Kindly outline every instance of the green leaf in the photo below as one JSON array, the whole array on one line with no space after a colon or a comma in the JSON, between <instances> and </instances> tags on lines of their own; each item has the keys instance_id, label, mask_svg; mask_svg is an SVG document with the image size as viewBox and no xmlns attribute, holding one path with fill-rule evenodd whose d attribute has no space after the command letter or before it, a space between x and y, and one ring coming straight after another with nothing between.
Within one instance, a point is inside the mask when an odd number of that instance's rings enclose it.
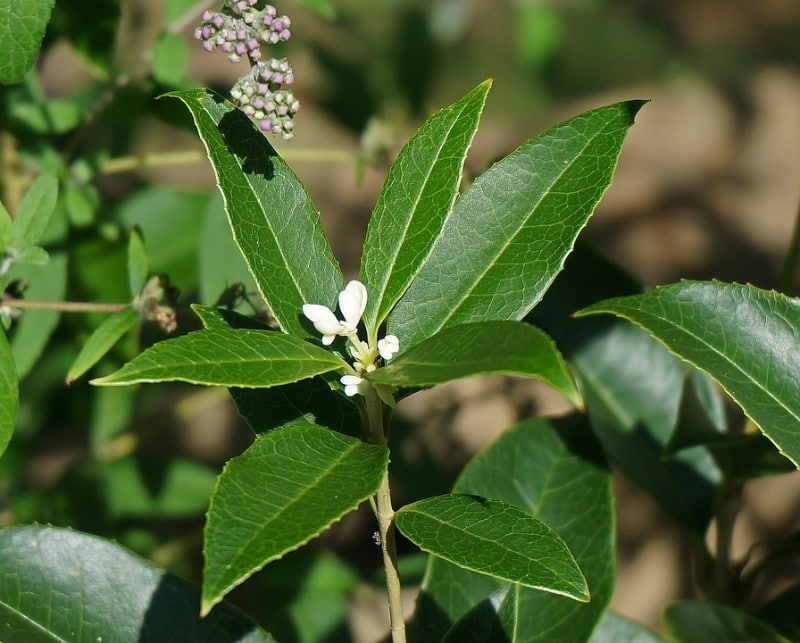
<instances>
[{"instance_id":1,"label":"green leaf","mask_svg":"<svg viewBox=\"0 0 800 643\"><path fill-rule=\"evenodd\" d=\"M79 354L70 368L66 378L66 383L70 384L85 373L99 361L117 342L122 336L135 326L140 319L140 313L132 308L128 307L111 315L100 324L84 343Z\"/></svg>"},{"instance_id":2,"label":"green leaf","mask_svg":"<svg viewBox=\"0 0 800 643\"><path fill-rule=\"evenodd\" d=\"M15 425L19 399L17 373L16 368L8 341L4 332L0 328L0 456L5 451L13 433Z\"/></svg>"},{"instance_id":3,"label":"green leaf","mask_svg":"<svg viewBox=\"0 0 800 643\"><path fill-rule=\"evenodd\" d=\"M146 250L140 232L135 228L130 231L127 256L129 284L131 297L135 298L139 296L146 283L149 272L149 263Z\"/></svg>"},{"instance_id":4,"label":"green leaf","mask_svg":"<svg viewBox=\"0 0 800 643\"><path fill-rule=\"evenodd\" d=\"M581 405L580 397L564 362L553 341L540 330L528 324L514 321L490 321L468 324L447 328L395 358L386 366L366 375L370 381L402 388L413 388L433 385L472 375L498 373L539 378L560 392L577 405Z\"/></svg>"},{"instance_id":5,"label":"green leaf","mask_svg":"<svg viewBox=\"0 0 800 643\"><path fill-rule=\"evenodd\" d=\"M708 394L707 377L679 360L645 332L623 319L607 317L573 318L574 311L606 298L640 293L643 287L628 274L587 246L579 242L562 272L528 319L551 335L569 362L586 406L592 430L602 443L607 454L632 480L655 499L667 513L699 534L704 533L711 518L716 490L722 476L710 452L702 446L684 450L667 458L667 446L679 422L679 411L686 386L706 390L700 397L706 412L724 430L724 419L718 417L719 393Z\"/></svg>"},{"instance_id":6,"label":"green leaf","mask_svg":"<svg viewBox=\"0 0 800 643\"><path fill-rule=\"evenodd\" d=\"M0 0L0 44L4 53L0 62L0 84L13 84L21 81L36 59L55 0L27 0L23 2L16 0Z\"/></svg>"},{"instance_id":7,"label":"green leaf","mask_svg":"<svg viewBox=\"0 0 800 643\"><path fill-rule=\"evenodd\" d=\"M189 54L188 48L185 39L180 35L169 33L165 33L158 39L153 48L153 61L152 72L155 79L162 83L173 86L179 84L185 77Z\"/></svg>"},{"instance_id":8,"label":"green leaf","mask_svg":"<svg viewBox=\"0 0 800 643\"><path fill-rule=\"evenodd\" d=\"M116 372L90 382L96 385L125 385L144 382L183 381L196 384L249 387L268 387L286 384L345 367L345 363L337 354L293 337L274 331L216 329L193 332L181 337L160 342L146 350Z\"/></svg>"},{"instance_id":9,"label":"green leaf","mask_svg":"<svg viewBox=\"0 0 800 643\"><path fill-rule=\"evenodd\" d=\"M21 379L28 373L42 353L57 325L60 318L60 312L53 310L27 310L14 329L10 341L18 376ZM66 294L67 278L67 255L63 252L58 252L51 255L49 263L42 265L25 265L23 273L14 269L9 273L14 278L18 275L22 275L29 281L30 285L25 292L25 298L32 300L61 302Z\"/></svg>"},{"instance_id":10,"label":"green leaf","mask_svg":"<svg viewBox=\"0 0 800 643\"><path fill-rule=\"evenodd\" d=\"M658 288L641 295L603 301L582 310L580 314L612 313L627 319L640 326L680 357L706 372L722 386L779 449L798 467L800 460L800 365L796 357L800 349L800 301L777 293L743 285L689 281Z\"/></svg>"},{"instance_id":11,"label":"green leaf","mask_svg":"<svg viewBox=\"0 0 800 643\"><path fill-rule=\"evenodd\" d=\"M4 252L7 245L10 243L12 234L12 220L5 206L0 201L0 253Z\"/></svg>"},{"instance_id":12,"label":"green leaf","mask_svg":"<svg viewBox=\"0 0 800 643\"><path fill-rule=\"evenodd\" d=\"M684 601L670 605L664 616L664 628L670 640L676 643L695 643L699 641L757 641L761 643L789 643L789 639L785 638L766 624L738 610L724 605L697 601Z\"/></svg>"},{"instance_id":13,"label":"green leaf","mask_svg":"<svg viewBox=\"0 0 800 643\"><path fill-rule=\"evenodd\" d=\"M431 558L411 628L412 640L418 643L437 641L470 610L493 596L482 608L491 628L499 625L504 637L495 639L514 643L586 640L605 611L614 589L615 548L613 500L609 473L599 444L595 441L584 416L577 415L556 420L527 420L510 430L468 464L454 487L454 492L492 497L516 506L541 520L558 534L573 554L588 583L591 601L585 604L559 595L513 585L467 571L437 558Z\"/></svg>"},{"instance_id":14,"label":"green leaf","mask_svg":"<svg viewBox=\"0 0 800 643\"><path fill-rule=\"evenodd\" d=\"M323 17L329 20L335 19L337 15L337 11L335 5L328 0L297 0L298 3L314 11Z\"/></svg>"},{"instance_id":15,"label":"green leaf","mask_svg":"<svg viewBox=\"0 0 800 643\"><path fill-rule=\"evenodd\" d=\"M77 227L86 227L92 224L95 219L100 206L100 196L98 191L94 185L86 183L70 183L65 186L64 195L64 201L69 219L72 224Z\"/></svg>"},{"instance_id":16,"label":"green leaf","mask_svg":"<svg viewBox=\"0 0 800 643\"><path fill-rule=\"evenodd\" d=\"M246 115L218 95L199 89L168 94L181 99L191 112L214 168L234 237L263 296L277 321L286 332L297 337L314 338L300 320L303 303L321 304L333 308L343 283L343 278L321 226L319 216L303 185Z\"/></svg>"},{"instance_id":17,"label":"green leaf","mask_svg":"<svg viewBox=\"0 0 800 643\"><path fill-rule=\"evenodd\" d=\"M341 392L332 390L329 384L322 377L315 377L294 383L267 389L230 388L229 391L240 415L255 433L261 433L283 425L296 418L303 417L319 425L356 437L363 436L361 417L356 406L350 398L346 398ZM258 321L225 309L193 305L193 309L200 318L206 328L265 328Z\"/></svg>"},{"instance_id":18,"label":"green leaf","mask_svg":"<svg viewBox=\"0 0 800 643\"><path fill-rule=\"evenodd\" d=\"M21 251L37 243L46 229L54 210L58 195L58 182L54 175L47 173L41 173L30 185L14 216L11 234L11 243L17 251Z\"/></svg>"},{"instance_id":19,"label":"green leaf","mask_svg":"<svg viewBox=\"0 0 800 643\"><path fill-rule=\"evenodd\" d=\"M195 288L197 283L198 246L200 242L200 215L208 205L209 195L159 188L147 188L136 192L120 206L117 215L120 222L128 229L137 227L146 241L151 274L169 274L171 282L185 291Z\"/></svg>"},{"instance_id":20,"label":"green leaf","mask_svg":"<svg viewBox=\"0 0 800 643\"><path fill-rule=\"evenodd\" d=\"M604 615L588 642L589 643L663 643L664 640L640 624L625 618L609 610Z\"/></svg>"},{"instance_id":21,"label":"green leaf","mask_svg":"<svg viewBox=\"0 0 800 643\"><path fill-rule=\"evenodd\" d=\"M116 518L129 517L149 517L180 518L198 516L206 510L218 473L209 467L187 459L172 459L167 462L154 461L143 458L128 457L114 462L105 470L105 496L109 512Z\"/></svg>"},{"instance_id":22,"label":"green leaf","mask_svg":"<svg viewBox=\"0 0 800 643\"><path fill-rule=\"evenodd\" d=\"M424 261L457 197L467 151L473 140L491 83L485 81L459 101L429 118L408 142L390 169L368 225L360 276L369 294L364 320L369 333L374 333L406 290Z\"/></svg>"},{"instance_id":23,"label":"green leaf","mask_svg":"<svg viewBox=\"0 0 800 643\"><path fill-rule=\"evenodd\" d=\"M233 238L223 205L223 199L219 193L215 193L209 200L205 213L198 252L198 267L200 298L202 302L209 304L217 303L228 288L238 283L242 285L245 293L255 293L257 289L255 283Z\"/></svg>"},{"instance_id":24,"label":"green leaf","mask_svg":"<svg viewBox=\"0 0 800 643\"><path fill-rule=\"evenodd\" d=\"M388 449L335 433L304 420L299 421L257 437L255 443L243 453L230 461L221 475L209 509L205 533L205 558L202 610L204 615L227 593L269 562L304 544L376 492L388 465Z\"/></svg>"},{"instance_id":25,"label":"green leaf","mask_svg":"<svg viewBox=\"0 0 800 643\"><path fill-rule=\"evenodd\" d=\"M199 594L197 588L133 555L117 545L98 537L52 527L25 526L0 528L0 619L5 643L53 643L67 641L86 643L110 640L120 643L138 643L144 641L190 641L198 643L274 643L274 639L235 607L225 603L205 619L198 618Z\"/></svg>"},{"instance_id":26,"label":"green leaf","mask_svg":"<svg viewBox=\"0 0 800 643\"><path fill-rule=\"evenodd\" d=\"M414 280L389 317L388 330L400 338L401 345L412 346L447 326L494 319L519 320L540 300L561 268L575 241L611 180L624 137L642 101L630 101L592 110L554 127L525 144L486 171L457 202L447 217L434 246Z\"/></svg>"},{"instance_id":27,"label":"green leaf","mask_svg":"<svg viewBox=\"0 0 800 643\"><path fill-rule=\"evenodd\" d=\"M466 569L530 587L588 602L590 598L586 581L569 549L557 534L541 521L519 508L502 501L466 494L452 494L425 499L402 507L395 515L395 522L401 533L423 550Z\"/></svg>"}]
</instances>

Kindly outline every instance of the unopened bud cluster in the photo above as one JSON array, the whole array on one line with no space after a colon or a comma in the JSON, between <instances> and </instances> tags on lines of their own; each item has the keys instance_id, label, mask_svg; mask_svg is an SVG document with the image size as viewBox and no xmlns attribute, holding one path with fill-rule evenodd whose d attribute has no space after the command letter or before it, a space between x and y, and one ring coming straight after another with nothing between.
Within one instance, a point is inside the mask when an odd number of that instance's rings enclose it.
<instances>
[{"instance_id":1,"label":"unopened bud cluster","mask_svg":"<svg viewBox=\"0 0 800 643\"><path fill-rule=\"evenodd\" d=\"M271 58L263 62L261 46L287 41L291 36L290 28L291 20L286 16L278 16L274 6L267 4L261 9L256 9L257 0L225 0L221 13L205 11L202 16L203 23L194 32L195 38L201 41L204 49L209 52L219 48L226 52L232 62L237 63L246 57L251 64L251 70L237 81L231 92L234 101L239 108L257 121L262 130L289 140L295 135L293 119L299 108L299 102L290 90L283 87L293 83L294 75L286 59Z\"/></svg>"}]
</instances>

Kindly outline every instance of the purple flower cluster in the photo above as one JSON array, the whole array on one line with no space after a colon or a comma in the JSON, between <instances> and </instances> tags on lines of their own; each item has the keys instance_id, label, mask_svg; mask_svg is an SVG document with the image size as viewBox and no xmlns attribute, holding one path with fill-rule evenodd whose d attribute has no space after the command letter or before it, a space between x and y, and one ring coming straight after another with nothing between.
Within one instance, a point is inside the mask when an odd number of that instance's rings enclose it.
<instances>
[{"instance_id":1,"label":"purple flower cluster","mask_svg":"<svg viewBox=\"0 0 800 643\"><path fill-rule=\"evenodd\" d=\"M220 47L232 62L238 63L246 56L251 65L251 70L237 81L231 92L232 97L239 108L259 122L261 130L280 136L286 140L291 139L294 134L293 118L300 107L291 90L281 88L291 84L295 78L286 59L272 58L262 63L261 45L275 44L289 40L291 20L286 16L278 16L274 6L267 4L261 9L256 9L257 0L225 0L221 13L205 11L202 16L202 24L194 32L195 38L201 41L204 49L209 52Z\"/></svg>"},{"instance_id":2,"label":"purple flower cluster","mask_svg":"<svg viewBox=\"0 0 800 643\"><path fill-rule=\"evenodd\" d=\"M231 95L241 110L259 122L260 127L263 131L280 136L286 141L294 137L294 126L293 119L299 108L299 102L289 89L281 89L281 85L293 83L293 72L286 59L277 59L273 58L266 62L259 62L254 65L249 73L239 79L231 91Z\"/></svg>"}]
</instances>

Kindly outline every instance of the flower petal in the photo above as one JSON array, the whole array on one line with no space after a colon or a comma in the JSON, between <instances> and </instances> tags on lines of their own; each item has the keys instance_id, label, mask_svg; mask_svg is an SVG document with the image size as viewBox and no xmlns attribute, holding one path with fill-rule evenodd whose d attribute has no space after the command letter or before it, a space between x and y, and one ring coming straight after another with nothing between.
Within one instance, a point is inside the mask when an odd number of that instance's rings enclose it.
<instances>
[{"instance_id":1,"label":"flower petal","mask_svg":"<svg viewBox=\"0 0 800 643\"><path fill-rule=\"evenodd\" d=\"M351 332L355 331L365 309L367 301L367 292L365 286L357 280L353 280L348 283L345 288L339 295L339 306L344 318L343 324L346 329Z\"/></svg>"},{"instance_id":2,"label":"flower petal","mask_svg":"<svg viewBox=\"0 0 800 643\"><path fill-rule=\"evenodd\" d=\"M342 330L342 324L331 310L325 306L313 304L304 304L302 308L304 314L313 324L316 330L324 335L335 335Z\"/></svg>"},{"instance_id":3,"label":"flower petal","mask_svg":"<svg viewBox=\"0 0 800 643\"><path fill-rule=\"evenodd\" d=\"M399 339L393 335L386 335L384 338L378 341L378 350L381 357L385 360L391 359L393 355L399 351Z\"/></svg>"},{"instance_id":4,"label":"flower petal","mask_svg":"<svg viewBox=\"0 0 800 643\"><path fill-rule=\"evenodd\" d=\"M344 385L345 389L344 391L346 396L351 397L357 394L363 394L363 388L368 384L361 378L354 375L345 375L340 378L340 382Z\"/></svg>"}]
</instances>

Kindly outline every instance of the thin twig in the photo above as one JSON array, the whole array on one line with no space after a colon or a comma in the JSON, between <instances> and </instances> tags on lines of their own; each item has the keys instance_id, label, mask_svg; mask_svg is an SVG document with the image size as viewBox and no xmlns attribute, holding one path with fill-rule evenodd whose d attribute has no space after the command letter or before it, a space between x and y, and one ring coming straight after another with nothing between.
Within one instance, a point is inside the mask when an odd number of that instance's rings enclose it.
<instances>
[{"instance_id":1,"label":"thin twig","mask_svg":"<svg viewBox=\"0 0 800 643\"><path fill-rule=\"evenodd\" d=\"M0 298L0 308L10 308L34 310L45 310L76 313L111 313L120 311L130 306L130 303L103 303L81 302L70 302L66 301L54 302L21 299L5 295Z\"/></svg>"}]
</instances>

